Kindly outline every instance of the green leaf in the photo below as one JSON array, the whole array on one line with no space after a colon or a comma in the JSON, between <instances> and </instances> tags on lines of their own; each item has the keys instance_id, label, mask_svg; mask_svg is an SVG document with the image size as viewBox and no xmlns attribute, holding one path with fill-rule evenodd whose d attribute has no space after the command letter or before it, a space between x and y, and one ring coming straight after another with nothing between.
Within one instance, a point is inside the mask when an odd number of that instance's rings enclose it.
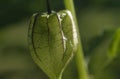
<instances>
[{"instance_id":1,"label":"green leaf","mask_svg":"<svg viewBox=\"0 0 120 79\"><path fill-rule=\"evenodd\" d=\"M60 79L63 72L66 66L70 60L73 56L74 52L76 52L77 48L78 41L76 28L71 14L70 11L66 10L65 10L58 12L59 13L54 12L51 14L43 13L45 14L36 14L32 17L29 29L29 43L30 51L34 60L41 69L47 74L50 79Z\"/></svg>"},{"instance_id":2,"label":"green leaf","mask_svg":"<svg viewBox=\"0 0 120 79\"><path fill-rule=\"evenodd\" d=\"M117 30L114 30L108 33L110 34L107 34L107 39L106 37L103 33L103 36L105 36L102 42L94 49L92 54L91 55L90 61L89 64L89 68L90 72L94 77L96 79L101 79L102 76L106 74L106 77L108 77L108 75L112 73L108 72L113 69L108 68L110 67L115 64L113 63L117 61L118 63L118 57L120 56L119 52L120 52L119 46L120 48L120 34L119 36L120 32L120 29L115 29ZM113 78L112 77L113 76L115 75L113 75L111 76L111 79L115 79Z\"/></svg>"},{"instance_id":3,"label":"green leaf","mask_svg":"<svg viewBox=\"0 0 120 79\"><path fill-rule=\"evenodd\" d=\"M96 39L95 37L93 41L90 41L92 42L88 44L92 44L88 47L93 48L89 50L90 52L88 53L92 53L90 55L89 65L88 63L89 67L89 70L91 74L99 74L97 73L101 72L101 70L105 68L105 67L108 63L109 62L108 53L108 49L110 44L115 31L113 30L107 30L103 32L102 35L96 37Z\"/></svg>"},{"instance_id":4,"label":"green leaf","mask_svg":"<svg viewBox=\"0 0 120 79\"><path fill-rule=\"evenodd\" d=\"M95 49L96 51L96 48L100 46L104 41L112 37L110 36L113 36L115 31L116 30L106 30L104 31L100 34L101 35L96 36L91 39L89 39L91 40L87 42L88 44L85 49L87 49L85 51L89 57L89 54L92 54Z\"/></svg>"},{"instance_id":5,"label":"green leaf","mask_svg":"<svg viewBox=\"0 0 120 79\"><path fill-rule=\"evenodd\" d=\"M120 53L120 28L118 29L117 29L113 37L113 39L109 47L108 54L109 58L112 59L116 58Z\"/></svg>"}]
</instances>

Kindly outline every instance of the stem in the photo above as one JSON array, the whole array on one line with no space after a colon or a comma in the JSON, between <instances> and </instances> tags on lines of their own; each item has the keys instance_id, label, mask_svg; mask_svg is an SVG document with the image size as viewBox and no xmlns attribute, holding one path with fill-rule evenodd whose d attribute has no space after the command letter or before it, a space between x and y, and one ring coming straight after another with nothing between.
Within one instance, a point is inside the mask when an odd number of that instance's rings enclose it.
<instances>
[{"instance_id":1,"label":"stem","mask_svg":"<svg viewBox=\"0 0 120 79\"><path fill-rule=\"evenodd\" d=\"M79 37L78 35L79 40L78 51L77 49L76 57L75 57L78 70L78 75L79 73L78 77L79 75L79 79L89 79L88 76L87 67L86 69L85 62L83 52L81 43L80 36ZM73 16L73 18L75 22L78 34L79 35L79 30L77 21L76 16L75 10L74 7L73 0L64 0L65 5L66 9L70 10Z\"/></svg>"},{"instance_id":2,"label":"stem","mask_svg":"<svg viewBox=\"0 0 120 79\"><path fill-rule=\"evenodd\" d=\"M51 13L50 3L49 0L46 0L47 8L47 9L48 14L52 14Z\"/></svg>"}]
</instances>

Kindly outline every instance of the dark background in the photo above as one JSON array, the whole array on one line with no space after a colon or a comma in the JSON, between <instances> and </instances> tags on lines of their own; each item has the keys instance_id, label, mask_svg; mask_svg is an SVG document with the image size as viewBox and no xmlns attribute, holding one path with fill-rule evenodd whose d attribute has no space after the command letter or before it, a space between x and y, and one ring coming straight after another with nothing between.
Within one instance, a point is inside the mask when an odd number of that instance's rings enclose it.
<instances>
[{"instance_id":1,"label":"dark background","mask_svg":"<svg viewBox=\"0 0 120 79\"><path fill-rule=\"evenodd\" d=\"M32 14L38 12L46 12L46 7L45 0L0 0L0 79L48 79L47 77L34 63L31 57L28 49L27 36L28 28L29 24L29 20ZM100 63L104 62L104 55L107 50L108 45L109 45L112 34L111 30L112 30L116 29L120 27L120 0L74 0L77 17L78 21L81 38L82 43L84 52L86 58L86 62L90 63L89 64L89 71L91 79L93 77L95 73L99 71ZM96 79L119 79L120 71L120 56L118 56L107 68L103 73L103 76L99 75ZM76 64L74 58L65 71L63 78L66 79L77 79L78 74L77 73ZM58 11L64 9L64 1L62 0L50 0L52 10Z\"/></svg>"}]
</instances>

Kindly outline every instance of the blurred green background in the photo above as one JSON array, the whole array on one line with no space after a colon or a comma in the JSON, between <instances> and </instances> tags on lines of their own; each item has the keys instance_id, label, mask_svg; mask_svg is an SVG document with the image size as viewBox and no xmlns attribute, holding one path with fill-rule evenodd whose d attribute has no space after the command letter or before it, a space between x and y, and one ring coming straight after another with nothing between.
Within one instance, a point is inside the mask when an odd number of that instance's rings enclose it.
<instances>
[{"instance_id":1,"label":"blurred green background","mask_svg":"<svg viewBox=\"0 0 120 79\"><path fill-rule=\"evenodd\" d=\"M48 77L43 73L41 69L39 69L33 61L28 50L27 35L29 24L29 20L32 14L38 12L46 12L46 7L45 0L0 0L0 79L48 79ZM116 29L120 27L120 0L74 0L77 17L78 21L81 38L83 48L87 64L89 69L88 69L90 76L91 79L95 78L94 77L94 75L96 79L120 79L120 55L118 55L102 72L100 71L101 65L105 63L103 61L107 60L106 59L106 53L108 49L113 34ZM74 58L70 64L69 64L64 73L63 79L77 79L78 75L76 67L75 59ZM64 1L62 0L50 0L51 2L51 6L52 10L58 11L64 9Z\"/></svg>"}]
</instances>

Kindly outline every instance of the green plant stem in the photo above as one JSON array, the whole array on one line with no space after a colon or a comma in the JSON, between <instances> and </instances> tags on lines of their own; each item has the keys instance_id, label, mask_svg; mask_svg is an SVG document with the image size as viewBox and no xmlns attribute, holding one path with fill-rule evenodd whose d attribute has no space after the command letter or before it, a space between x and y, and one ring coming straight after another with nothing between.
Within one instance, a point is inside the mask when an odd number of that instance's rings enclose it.
<instances>
[{"instance_id":1,"label":"green plant stem","mask_svg":"<svg viewBox=\"0 0 120 79\"><path fill-rule=\"evenodd\" d=\"M79 43L78 48L75 59L76 59L77 69L78 67L78 73L79 79L89 79L88 76L87 67L86 69L85 62L83 52L81 43L80 36L79 37ZM70 10L73 16L73 18L75 22L78 34L79 35L80 35L79 32L78 23L77 22L75 10L73 0L64 0L65 5L66 9Z\"/></svg>"}]
</instances>

